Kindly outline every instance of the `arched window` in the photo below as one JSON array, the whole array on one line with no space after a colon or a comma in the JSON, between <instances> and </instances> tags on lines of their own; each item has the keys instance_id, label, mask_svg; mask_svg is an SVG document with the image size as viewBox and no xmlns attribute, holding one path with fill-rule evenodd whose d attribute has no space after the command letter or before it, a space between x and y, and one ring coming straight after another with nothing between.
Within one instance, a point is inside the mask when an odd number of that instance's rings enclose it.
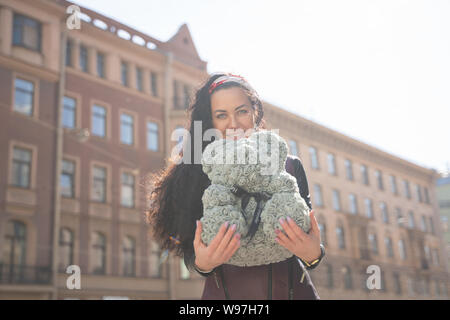
<instances>
[{"instance_id":1,"label":"arched window","mask_svg":"<svg viewBox=\"0 0 450 320\"><path fill-rule=\"evenodd\" d=\"M25 224L19 221L12 220L8 222L6 230L4 247L3 258L3 262L7 264L20 265L25 265L26 249L26 228Z\"/></svg>"},{"instance_id":2,"label":"arched window","mask_svg":"<svg viewBox=\"0 0 450 320\"><path fill-rule=\"evenodd\" d=\"M180 260L179 258L180 264L180 275L181 279L189 279L190 277L190 272L184 262L184 260L182 257Z\"/></svg>"},{"instance_id":3,"label":"arched window","mask_svg":"<svg viewBox=\"0 0 450 320\"><path fill-rule=\"evenodd\" d=\"M323 219L319 219L320 222L318 222L319 229L320 231L321 241L324 246L327 246L327 240L326 225Z\"/></svg>"},{"instance_id":4,"label":"arched window","mask_svg":"<svg viewBox=\"0 0 450 320\"><path fill-rule=\"evenodd\" d=\"M123 254L123 261L122 259L123 267L123 275L126 276L135 276L136 274L135 272L136 246L134 238L130 237L131 236L126 236L123 241L123 248L122 246Z\"/></svg>"},{"instance_id":5,"label":"arched window","mask_svg":"<svg viewBox=\"0 0 450 320\"><path fill-rule=\"evenodd\" d=\"M152 241L150 246L149 261L149 276L152 277L157 278L161 278L162 276L162 270L161 251L159 245L154 241Z\"/></svg>"},{"instance_id":6,"label":"arched window","mask_svg":"<svg viewBox=\"0 0 450 320\"><path fill-rule=\"evenodd\" d=\"M328 264L327 267L327 287L329 288L333 288L334 284L333 275L333 270L332 265Z\"/></svg>"},{"instance_id":7,"label":"arched window","mask_svg":"<svg viewBox=\"0 0 450 320\"><path fill-rule=\"evenodd\" d=\"M344 280L344 285L345 289L352 289L353 287L351 271L350 267L346 266L343 268Z\"/></svg>"},{"instance_id":8,"label":"arched window","mask_svg":"<svg viewBox=\"0 0 450 320\"><path fill-rule=\"evenodd\" d=\"M369 242L371 250L373 254L378 254L378 244L377 237L375 233L370 233L369 236Z\"/></svg>"},{"instance_id":9,"label":"arched window","mask_svg":"<svg viewBox=\"0 0 450 320\"><path fill-rule=\"evenodd\" d=\"M342 226L338 226L336 229L336 233L338 242L338 247L341 249L345 249L345 239L344 228Z\"/></svg>"},{"instance_id":10,"label":"arched window","mask_svg":"<svg viewBox=\"0 0 450 320\"><path fill-rule=\"evenodd\" d=\"M399 247L399 251L401 259L404 260L406 259L407 255L406 250L405 243L404 239L400 239L398 243Z\"/></svg>"},{"instance_id":11,"label":"arched window","mask_svg":"<svg viewBox=\"0 0 450 320\"><path fill-rule=\"evenodd\" d=\"M98 232L94 232L93 236L92 249L92 255L93 273L96 274L105 274L106 272L106 239L104 235L102 233Z\"/></svg>"},{"instance_id":12,"label":"arched window","mask_svg":"<svg viewBox=\"0 0 450 320\"><path fill-rule=\"evenodd\" d=\"M59 270L63 272L67 269L67 267L73 264L73 258L74 238L73 233L69 228L64 227L60 229L59 244Z\"/></svg>"},{"instance_id":13,"label":"arched window","mask_svg":"<svg viewBox=\"0 0 450 320\"><path fill-rule=\"evenodd\" d=\"M6 229L4 245L3 246L3 260L4 268L3 272L6 272L9 276L10 281L14 282L21 281L24 276L26 261L26 227L24 223L19 221L11 220L13 221L8 221Z\"/></svg>"}]
</instances>

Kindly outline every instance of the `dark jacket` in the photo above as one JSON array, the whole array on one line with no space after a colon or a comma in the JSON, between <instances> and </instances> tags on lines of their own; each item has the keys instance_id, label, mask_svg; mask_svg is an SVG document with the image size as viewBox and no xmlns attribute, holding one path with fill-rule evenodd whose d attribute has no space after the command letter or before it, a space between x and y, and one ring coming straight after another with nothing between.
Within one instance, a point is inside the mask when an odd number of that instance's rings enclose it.
<instances>
[{"instance_id":1,"label":"dark jacket","mask_svg":"<svg viewBox=\"0 0 450 320\"><path fill-rule=\"evenodd\" d=\"M281 262L264 265L248 267L242 267L226 264L216 267L211 273L199 273L207 278L202 295L202 299L207 300L211 299L262 300L269 299L284 300L291 299L295 300L312 299L320 299L308 273L306 268L299 258L295 256ZM296 177L299 188L300 194L307 204L311 210L311 203L308 185L305 172L302 164L299 158L289 154L286 163L286 171ZM192 268L195 256L185 257L185 264Z\"/></svg>"}]
</instances>

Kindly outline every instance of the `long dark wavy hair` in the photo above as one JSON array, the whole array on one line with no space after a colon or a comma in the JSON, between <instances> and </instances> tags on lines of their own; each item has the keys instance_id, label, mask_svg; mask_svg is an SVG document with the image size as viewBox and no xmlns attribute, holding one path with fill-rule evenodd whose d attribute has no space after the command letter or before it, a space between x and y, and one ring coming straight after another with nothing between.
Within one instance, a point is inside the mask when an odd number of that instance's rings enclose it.
<instances>
[{"instance_id":1,"label":"long dark wavy hair","mask_svg":"<svg viewBox=\"0 0 450 320\"><path fill-rule=\"evenodd\" d=\"M203 216L202 196L205 190L211 183L208 177L202 170L202 165L194 163L194 121L202 121L202 137L206 130L214 128L213 124L211 106L211 94L215 91L235 86L242 88L250 100L256 113L255 125L259 128L266 128L266 123L263 118L264 114L262 103L257 94L234 82L227 82L215 88L213 92L209 94L209 87L217 78L227 74L223 73L217 73L210 76L195 93L194 102L188 107L189 129L191 144L191 163L182 162L177 164L173 161L169 161L168 165L157 173L150 175L148 181L152 185L146 197L150 203L146 212L146 219L151 227L151 236L159 245L161 250L168 250L178 256L193 255L194 251L193 243L197 221ZM212 142L214 138L210 141L202 141L202 152L208 144ZM182 150L179 155L182 156Z\"/></svg>"}]
</instances>

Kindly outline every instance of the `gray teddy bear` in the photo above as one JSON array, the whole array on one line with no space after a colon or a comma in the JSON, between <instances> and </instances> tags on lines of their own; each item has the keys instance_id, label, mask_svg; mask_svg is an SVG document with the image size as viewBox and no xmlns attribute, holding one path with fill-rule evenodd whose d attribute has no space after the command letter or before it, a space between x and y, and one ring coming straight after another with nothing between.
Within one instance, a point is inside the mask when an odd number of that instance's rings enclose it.
<instances>
[{"instance_id":1,"label":"gray teddy bear","mask_svg":"<svg viewBox=\"0 0 450 320\"><path fill-rule=\"evenodd\" d=\"M202 169L209 177L211 184L205 191L202 197L203 209L201 240L208 245L216 235L223 223L236 224L236 232L241 233L241 246L226 263L239 266L252 266L280 262L294 255L275 241L276 236L275 229L283 230L279 222L279 218L291 217L297 225L308 233L310 229L309 207L300 195L296 178L285 171L285 163L288 149L286 141L273 131L261 130L252 133L249 137L236 140L220 139L209 144L205 149L202 155Z\"/></svg>"}]
</instances>

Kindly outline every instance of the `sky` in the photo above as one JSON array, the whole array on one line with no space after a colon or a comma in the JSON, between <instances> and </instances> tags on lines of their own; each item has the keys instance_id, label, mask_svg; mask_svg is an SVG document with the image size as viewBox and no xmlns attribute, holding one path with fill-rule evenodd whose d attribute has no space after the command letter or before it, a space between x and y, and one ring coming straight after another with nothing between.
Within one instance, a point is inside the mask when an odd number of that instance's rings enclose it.
<instances>
[{"instance_id":1,"label":"sky","mask_svg":"<svg viewBox=\"0 0 450 320\"><path fill-rule=\"evenodd\" d=\"M263 100L418 165L442 171L450 167L450 1L429 0L415 1L393 0L340 0L312 1L218 0L129 0L125 1L97 0L72 0L77 4L106 15L162 41L168 41L183 23L187 23L200 58L208 62L208 73L223 71L240 74L248 80Z\"/></svg>"}]
</instances>

